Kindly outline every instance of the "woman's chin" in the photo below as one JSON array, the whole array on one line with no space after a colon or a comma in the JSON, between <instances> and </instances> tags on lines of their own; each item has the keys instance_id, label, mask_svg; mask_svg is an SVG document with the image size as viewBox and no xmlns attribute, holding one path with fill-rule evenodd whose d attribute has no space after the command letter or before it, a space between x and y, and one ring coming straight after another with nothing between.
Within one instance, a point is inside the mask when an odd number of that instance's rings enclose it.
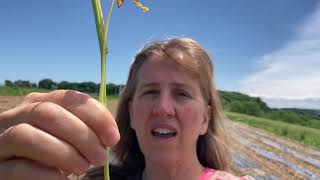
<instances>
[{"instance_id":1,"label":"woman's chin","mask_svg":"<svg viewBox=\"0 0 320 180\"><path fill-rule=\"evenodd\" d=\"M164 154L156 154L155 152L154 156L150 156L152 157L145 159L148 161L147 164L150 163L159 167L166 167L166 168L175 166L179 161L178 156L173 153L171 154L168 153Z\"/></svg>"}]
</instances>

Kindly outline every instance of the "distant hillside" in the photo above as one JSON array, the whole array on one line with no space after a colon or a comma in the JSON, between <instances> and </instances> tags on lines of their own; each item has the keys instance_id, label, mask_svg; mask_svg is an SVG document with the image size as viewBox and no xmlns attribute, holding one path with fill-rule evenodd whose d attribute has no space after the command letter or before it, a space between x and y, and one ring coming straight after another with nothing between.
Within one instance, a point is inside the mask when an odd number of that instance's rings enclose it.
<instances>
[{"instance_id":1,"label":"distant hillside","mask_svg":"<svg viewBox=\"0 0 320 180\"><path fill-rule=\"evenodd\" d=\"M218 91L224 110L228 111L241 113L270 119L282 121L314 128L320 129L320 119L318 110L294 109L275 109L268 107L266 103L261 100L260 98L247 96L248 95L237 92Z\"/></svg>"},{"instance_id":2,"label":"distant hillside","mask_svg":"<svg viewBox=\"0 0 320 180\"><path fill-rule=\"evenodd\" d=\"M248 96L248 95L237 92L218 91L221 101L222 104L224 109L228 111L241 112L247 114L254 115L258 115L263 111L267 111L272 110L267 106L268 105L259 98L253 97Z\"/></svg>"},{"instance_id":3,"label":"distant hillside","mask_svg":"<svg viewBox=\"0 0 320 180\"><path fill-rule=\"evenodd\" d=\"M320 119L320 110L307 109L289 108L282 108L282 110L284 110L296 113L302 115L308 116L318 119Z\"/></svg>"}]
</instances>

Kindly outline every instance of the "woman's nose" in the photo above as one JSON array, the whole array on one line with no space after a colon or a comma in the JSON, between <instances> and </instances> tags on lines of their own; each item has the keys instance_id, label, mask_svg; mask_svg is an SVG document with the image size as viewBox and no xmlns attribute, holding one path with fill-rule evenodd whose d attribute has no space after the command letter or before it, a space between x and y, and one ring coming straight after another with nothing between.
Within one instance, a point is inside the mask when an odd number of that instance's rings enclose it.
<instances>
[{"instance_id":1,"label":"woman's nose","mask_svg":"<svg viewBox=\"0 0 320 180\"><path fill-rule=\"evenodd\" d=\"M171 117L175 115L175 111L174 102L172 98L171 98L169 94L161 94L156 100L153 107L153 114L159 116L163 118L166 118Z\"/></svg>"}]
</instances>

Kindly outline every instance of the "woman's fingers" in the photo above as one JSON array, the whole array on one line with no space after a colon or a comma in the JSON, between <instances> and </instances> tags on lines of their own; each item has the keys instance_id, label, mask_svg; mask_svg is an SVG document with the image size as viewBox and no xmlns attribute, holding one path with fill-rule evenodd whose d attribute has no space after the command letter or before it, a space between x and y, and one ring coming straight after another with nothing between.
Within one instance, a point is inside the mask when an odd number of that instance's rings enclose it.
<instances>
[{"instance_id":1,"label":"woman's fingers","mask_svg":"<svg viewBox=\"0 0 320 180\"><path fill-rule=\"evenodd\" d=\"M91 164L96 165L103 165L106 159L106 155L105 150L100 141L93 130L87 126L84 122L74 115L60 106L56 104L49 102L44 102L40 103L33 103L34 105L28 107L25 111L28 112L25 116L28 120L28 123L52 135L61 139L75 147L84 157L89 160Z\"/></svg>"},{"instance_id":2,"label":"woman's fingers","mask_svg":"<svg viewBox=\"0 0 320 180\"><path fill-rule=\"evenodd\" d=\"M120 136L117 125L114 119L111 114L101 103L87 95L83 93L71 90L57 90L50 93L32 93L25 97L25 103L36 102L51 102L57 104L62 107L69 111L80 119L92 129L97 135L101 141L105 146L112 146L116 144L119 140Z\"/></svg>"},{"instance_id":3,"label":"woman's fingers","mask_svg":"<svg viewBox=\"0 0 320 180\"><path fill-rule=\"evenodd\" d=\"M28 159L44 166L53 168L62 169L65 175L69 172L80 174L84 173L87 169L90 163L96 165L102 165L105 160L105 153L101 144L110 146L116 144L120 137L116 123L111 114L102 104L85 94L74 91L59 90L48 93L33 93L28 95L20 106L0 114L0 156L1 166L13 158L18 157Z\"/></svg>"},{"instance_id":4,"label":"woman's fingers","mask_svg":"<svg viewBox=\"0 0 320 180\"><path fill-rule=\"evenodd\" d=\"M61 169L74 173L78 175L83 174L88 169L89 165L88 161L78 153L78 152L74 147L60 139L26 123L22 123L12 127L8 129L0 135L0 160L7 160L13 157L17 157L26 158L32 160L49 167L55 167ZM3 167L3 162L1 164Z\"/></svg>"},{"instance_id":5,"label":"woman's fingers","mask_svg":"<svg viewBox=\"0 0 320 180\"><path fill-rule=\"evenodd\" d=\"M11 120L6 124L7 128L14 126L16 122L16 124L27 123L44 131L52 135L61 139L75 147L82 155L88 159L91 164L96 165L103 165L106 159L106 155L105 150L95 132L82 121L77 117L70 112L58 105L51 102L38 102L34 103L30 103L19 106L17 111L21 111L11 118L15 120Z\"/></svg>"},{"instance_id":6,"label":"woman's fingers","mask_svg":"<svg viewBox=\"0 0 320 180\"><path fill-rule=\"evenodd\" d=\"M68 180L68 179L65 174L64 176L61 171L55 168L47 167L33 161L25 159L21 159L15 158L17 159L11 159L4 162L0 164L0 175L1 179L12 180L25 180L29 179L36 180Z\"/></svg>"}]
</instances>

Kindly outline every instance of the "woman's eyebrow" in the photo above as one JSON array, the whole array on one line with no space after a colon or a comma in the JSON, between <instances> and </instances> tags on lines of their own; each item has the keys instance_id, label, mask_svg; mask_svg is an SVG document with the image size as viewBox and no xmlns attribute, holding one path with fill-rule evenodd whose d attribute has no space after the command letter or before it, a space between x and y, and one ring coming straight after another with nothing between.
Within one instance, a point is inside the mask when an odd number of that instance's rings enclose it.
<instances>
[{"instance_id":1,"label":"woman's eyebrow","mask_svg":"<svg viewBox=\"0 0 320 180\"><path fill-rule=\"evenodd\" d=\"M175 87L180 87L190 89L192 89L192 86L186 83L176 82L171 83L171 85Z\"/></svg>"},{"instance_id":2,"label":"woman's eyebrow","mask_svg":"<svg viewBox=\"0 0 320 180\"><path fill-rule=\"evenodd\" d=\"M192 89L192 86L186 83L180 82L173 82L169 84L170 86L175 87L190 89ZM139 89L143 88L156 87L161 86L161 84L156 82L143 82L139 87Z\"/></svg>"},{"instance_id":3,"label":"woman's eyebrow","mask_svg":"<svg viewBox=\"0 0 320 180\"><path fill-rule=\"evenodd\" d=\"M145 88L159 86L159 83L153 82L143 82L140 86L140 88Z\"/></svg>"}]
</instances>

